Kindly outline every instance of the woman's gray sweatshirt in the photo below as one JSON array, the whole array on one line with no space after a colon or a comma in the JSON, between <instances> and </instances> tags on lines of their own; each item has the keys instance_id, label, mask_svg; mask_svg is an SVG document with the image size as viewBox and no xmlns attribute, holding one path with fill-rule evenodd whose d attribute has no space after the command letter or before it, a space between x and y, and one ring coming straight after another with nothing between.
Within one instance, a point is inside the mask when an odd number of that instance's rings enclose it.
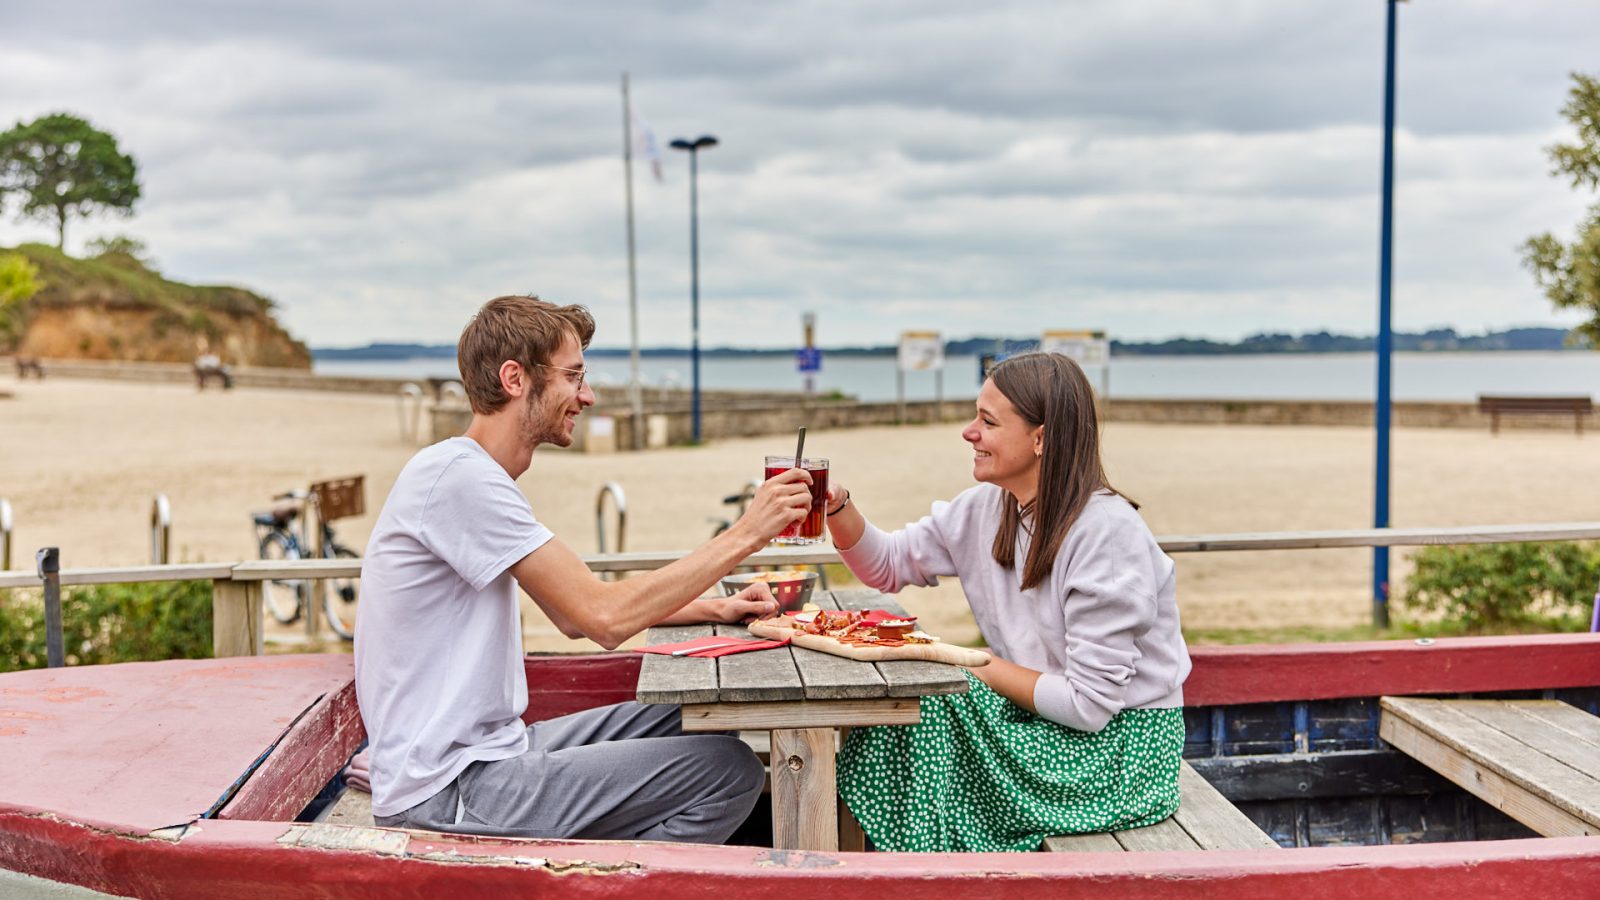
<instances>
[{"instance_id":1,"label":"woman's gray sweatshirt","mask_svg":"<svg viewBox=\"0 0 1600 900\"><path fill-rule=\"evenodd\" d=\"M930 515L891 535L868 523L859 542L840 556L866 585L893 593L906 585L935 585L939 576L958 577L978 624L993 653L1004 659L1042 672L1032 698L1040 716L1083 731L1100 731L1121 709L1182 707L1182 683L1191 669L1175 599L1175 568L1132 505L1109 491L1094 494L1066 536L1048 579L1028 592L1021 589L1021 572L1032 539L1026 527L1018 530L1014 569L1003 569L992 557L992 544L999 527L1003 503L1014 502L1006 491L993 485L979 484L948 502L934 502Z\"/></svg>"}]
</instances>

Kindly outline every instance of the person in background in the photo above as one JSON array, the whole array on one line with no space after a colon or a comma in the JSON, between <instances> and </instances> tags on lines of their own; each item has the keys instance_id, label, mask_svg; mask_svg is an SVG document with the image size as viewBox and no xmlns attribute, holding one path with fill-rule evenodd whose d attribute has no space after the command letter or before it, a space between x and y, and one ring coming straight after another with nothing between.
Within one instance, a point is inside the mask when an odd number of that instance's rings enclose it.
<instances>
[{"instance_id":1,"label":"person in background","mask_svg":"<svg viewBox=\"0 0 1600 900\"><path fill-rule=\"evenodd\" d=\"M1032 352L996 364L977 399L977 414L961 434L974 450L974 486L902 530L887 534L869 523L842 483L830 484L827 522L844 562L867 585L887 592L957 576L992 655L991 664L966 670L971 689L965 694L922 698L920 725L852 730L839 758L839 791L876 848L907 851L1031 851L1050 835L1130 828L1158 822L1176 811L1183 736L1182 685L1190 669L1175 598L1175 570L1130 501L1109 485L1101 460L1093 392L1080 368L1065 356Z\"/></svg>"},{"instance_id":2,"label":"person in background","mask_svg":"<svg viewBox=\"0 0 1600 900\"><path fill-rule=\"evenodd\" d=\"M763 483L743 517L724 533L667 567L622 581L603 582L537 518L515 480L528 470L539 445L569 446L578 416L596 401L587 381L583 352L594 332L594 321L581 306L559 306L528 296L507 296L486 303L459 338L458 361L473 417L465 434L423 449L405 466L389 495L367 546L355 643L357 701L370 741L370 782L377 825L501 836L723 842L745 820L762 788L764 768L753 751L732 734L684 734L678 707L622 703L524 726L528 698L517 587L521 587L566 636L589 638L610 650L655 622L737 621L778 611L764 583L729 598L700 598L726 572L810 510L809 474L792 469Z\"/></svg>"}]
</instances>

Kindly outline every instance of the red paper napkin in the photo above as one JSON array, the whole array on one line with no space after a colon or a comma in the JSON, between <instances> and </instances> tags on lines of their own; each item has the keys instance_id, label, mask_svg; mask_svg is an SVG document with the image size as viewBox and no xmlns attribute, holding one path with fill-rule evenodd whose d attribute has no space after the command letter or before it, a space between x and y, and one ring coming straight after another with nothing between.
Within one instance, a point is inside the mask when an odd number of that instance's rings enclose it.
<instances>
[{"instance_id":1,"label":"red paper napkin","mask_svg":"<svg viewBox=\"0 0 1600 900\"><path fill-rule=\"evenodd\" d=\"M788 644L790 639L775 640L713 636L694 639L675 643L636 648L636 652L653 653L668 655L680 650L692 651L681 655L702 658L713 658L743 652L776 648Z\"/></svg>"}]
</instances>

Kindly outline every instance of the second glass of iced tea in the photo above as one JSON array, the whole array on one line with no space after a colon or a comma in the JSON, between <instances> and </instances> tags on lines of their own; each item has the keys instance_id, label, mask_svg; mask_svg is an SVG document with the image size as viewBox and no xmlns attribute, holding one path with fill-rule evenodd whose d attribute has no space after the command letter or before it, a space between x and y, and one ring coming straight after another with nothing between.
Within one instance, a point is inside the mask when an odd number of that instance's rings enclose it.
<instances>
[{"instance_id":1,"label":"second glass of iced tea","mask_svg":"<svg viewBox=\"0 0 1600 900\"><path fill-rule=\"evenodd\" d=\"M791 525L773 539L773 544L800 545L822 543L827 500L829 461L824 458L803 458L801 462L801 467L811 474L812 482L810 486L811 500L810 510L805 518ZM796 467L796 458L792 456L765 456L765 480Z\"/></svg>"}]
</instances>

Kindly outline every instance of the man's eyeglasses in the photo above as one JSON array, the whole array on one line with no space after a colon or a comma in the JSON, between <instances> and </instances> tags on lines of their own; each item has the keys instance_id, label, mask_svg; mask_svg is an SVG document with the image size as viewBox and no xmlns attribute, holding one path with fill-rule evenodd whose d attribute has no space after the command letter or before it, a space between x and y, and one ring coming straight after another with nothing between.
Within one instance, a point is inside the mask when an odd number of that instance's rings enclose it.
<instances>
[{"instance_id":1,"label":"man's eyeglasses","mask_svg":"<svg viewBox=\"0 0 1600 900\"><path fill-rule=\"evenodd\" d=\"M586 369L570 368L546 364L536 364L532 364L543 368L559 370L577 375L576 379L571 379L575 385L580 387L584 384L587 373Z\"/></svg>"}]
</instances>

